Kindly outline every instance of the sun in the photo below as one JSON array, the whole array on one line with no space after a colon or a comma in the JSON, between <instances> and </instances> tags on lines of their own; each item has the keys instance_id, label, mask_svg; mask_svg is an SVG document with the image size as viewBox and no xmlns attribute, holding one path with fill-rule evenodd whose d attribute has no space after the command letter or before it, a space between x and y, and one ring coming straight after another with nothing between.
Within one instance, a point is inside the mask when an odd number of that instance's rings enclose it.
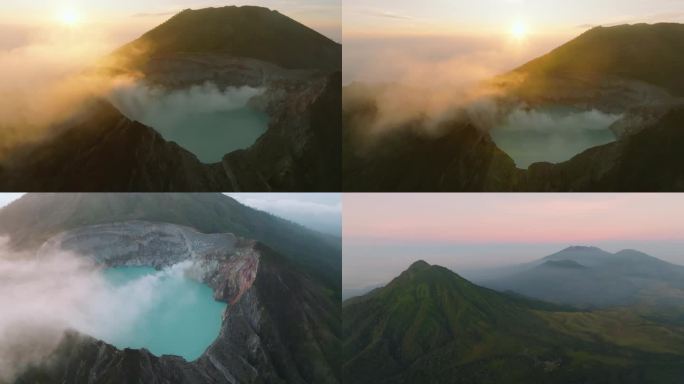
<instances>
[{"instance_id":1,"label":"sun","mask_svg":"<svg viewBox=\"0 0 684 384\"><path fill-rule=\"evenodd\" d=\"M528 29L524 22L518 21L516 21L512 26L510 30L510 33L512 37L516 40L520 41L524 39L527 35L528 33Z\"/></svg>"},{"instance_id":2,"label":"sun","mask_svg":"<svg viewBox=\"0 0 684 384\"><path fill-rule=\"evenodd\" d=\"M77 10L69 8L71 9L65 9L59 12L58 17L59 22L67 26L72 27L77 25L81 20L81 15Z\"/></svg>"}]
</instances>

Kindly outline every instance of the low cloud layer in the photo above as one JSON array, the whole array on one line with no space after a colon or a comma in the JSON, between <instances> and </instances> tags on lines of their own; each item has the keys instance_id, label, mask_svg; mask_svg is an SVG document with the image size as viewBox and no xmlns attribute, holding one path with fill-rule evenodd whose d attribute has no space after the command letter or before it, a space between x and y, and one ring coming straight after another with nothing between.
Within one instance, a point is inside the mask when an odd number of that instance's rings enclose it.
<instances>
[{"instance_id":1,"label":"low cloud layer","mask_svg":"<svg viewBox=\"0 0 684 384\"><path fill-rule=\"evenodd\" d=\"M466 36L350 36L345 39L344 74L346 84L358 83L345 89L345 107L372 99L377 106L377 115L369 130L375 132L381 132L417 119L422 119L428 129L436 127L445 120L454 118L464 113L479 125L489 125L502 116L493 100L502 92L488 83L495 77L508 72L531 59L546 52L558 44L557 37L535 37L527 42L516 42L507 37L478 35ZM513 84L518 80L511 77L509 81Z\"/></svg>"},{"instance_id":2,"label":"low cloud layer","mask_svg":"<svg viewBox=\"0 0 684 384\"><path fill-rule=\"evenodd\" d=\"M185 262L166 270L139 279L132 283L117 287L108 282L98 267L86 258L68 253L47 254L37 258L32 255L12 252L4 244L0 250L0 305L2 312L0 319L0 383L11 382L25 369L34 364L44 363L59 344L66 330L74 330L104 340L114 340L124 333L159 299L160 292L156 288L162 279L169 276L183 276L189 267Z\"/></svg>"},{"instance_id":3,"label":"low cloud layer","mask_svg":"<svg viewBox=\"0 0 684 384\"><path fill-rule=\"evenodd\" d=\"M0 31L6 30L10 32L5 38L0 39L0 152L6 151L16 144L38 140L48 135L51 125L71 115L81 106L86 98L104 95L110 87L131 78L113 78L86 72L85 69L93 65L102 57L109 53L118 44L111 37L95 28L86 37L82 32L60 27L18 27L0 26Z\"/></svg>"}]
</instances>

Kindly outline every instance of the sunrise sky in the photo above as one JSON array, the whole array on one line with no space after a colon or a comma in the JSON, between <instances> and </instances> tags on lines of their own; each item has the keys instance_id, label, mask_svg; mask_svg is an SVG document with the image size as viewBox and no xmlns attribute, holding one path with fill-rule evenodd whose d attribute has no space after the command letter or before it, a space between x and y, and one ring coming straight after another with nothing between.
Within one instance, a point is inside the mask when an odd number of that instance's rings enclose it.
<instances>
[{"instance_id":1,"label":"sunrise sky","mask_svg":"<svg viewBox=\"0 0 684 384\"><path fill-rule=\"evenodd\" d=\"M606 26L627 23L684 22L684 2L677 0L477 0L433 0L420 2L404 0L345 0L343 10L345 56L344 61L345 83L356 81L428 81L432 74L438 78L437 84L460 85L466 80L475 81L508 70L548 51L591 28L600 25ZM445 75L452 67L459 67L460 71Z\"/></svg>"},{"instance_id":2,"label":"sunrise sky","mask_svg":"<svg viewBox=\"0 0 684 384\"><path fill-rule=\"evenodd\" d=\"M478 268L513 264L537 259L572 245L595 245L612 252L627 248L634 248L672 262L684 264L684 196L677 194L347 194L343 195L344 279L345 288L361 288L386 282L419 259L449 267L459 272Z\"/></svg>"},{"instance_id":3,"label":"sunrise sky","mask_svg":"<svg viewBox=\"0 0 684 384\"><path fill-rule=\"evenodd\" d=\"M337 41L341 40L341 12L339 0L254 0L248 1L214 0L105 0L98 1L79 0L3 0L0 6L0 51L18 48L33 41L38 34L44 34L46 30L51 34L60 34L64 28L86 43L96 37L112 47L130 41L184 9L190 8L195 9L214 6L239 5L257 5L274 9L320 32Z\"/></svg>"}]
</instances>

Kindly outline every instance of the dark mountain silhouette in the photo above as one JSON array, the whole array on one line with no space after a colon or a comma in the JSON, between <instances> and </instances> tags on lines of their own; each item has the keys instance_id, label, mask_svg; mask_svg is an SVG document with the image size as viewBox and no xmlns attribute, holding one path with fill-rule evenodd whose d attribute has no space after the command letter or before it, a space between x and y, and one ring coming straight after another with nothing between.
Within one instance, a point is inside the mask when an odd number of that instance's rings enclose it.
<instances>
[{"instance_id":1,"label":"dark mountain silhouette","mask_svg":"<svg viewBox=\"0 0 684 384\"><path fill-rule=\"evenodd\" d=\"M623 25L593 28L547 54L525 64L512 72L522 74L538 85L544 80L558 76L588 80L587 86L594 80L598 81L605 78L620 78L640 81L658 86L678 95L684 95L684 81L681 76L681 69L684 64L684 25L673 23Z\"/></svg>"},{"instance_id":2,"label":"dark mountain silhouette","mask_svg":"<svg viewBox=\"0 0 684 384\"><path fill-rule=\"evenodd\" d=\"M174 16L164 23L146 33L138 39L122 47L114 53L114 59L140 64L152 58L181 53L219 53L237 57L251 58L273 63L285 68L304 69L341 70L341 45L315 31L276 11L261 7L251 6L227 6L218 8L208 8L196 10L187 9Z\"/></svg>"}]
</instances>

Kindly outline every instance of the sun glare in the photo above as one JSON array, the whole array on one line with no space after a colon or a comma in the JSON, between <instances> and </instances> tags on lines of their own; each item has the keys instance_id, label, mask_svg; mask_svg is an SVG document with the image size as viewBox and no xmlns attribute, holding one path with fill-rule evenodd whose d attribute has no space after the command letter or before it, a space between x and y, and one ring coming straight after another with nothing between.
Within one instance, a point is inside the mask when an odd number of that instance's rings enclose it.
<instances>
[{"instance_id":1,"label":"sun glare","mask_svg":"<svg viewBox=\"0 0 684 384\"><path fill-rule=\"evenodd\" d=\"M519 41L524 39L527 36L528 32L527 27L524 23L520 21L516 21L512 26L510 32L511 35L514 39Z\"/></svg>"},{"instance_id":2,"label":"sun glare","mask_svg":"<svg viewBox=\"0 0 684 384\"><path fill-rule=\"evenodd\" d=\"M58 20L64 25L71 27L76 26L80 22L81 18L80 14L74 9L63 9L58 15Z\"/></svg>"}]
</instances>

